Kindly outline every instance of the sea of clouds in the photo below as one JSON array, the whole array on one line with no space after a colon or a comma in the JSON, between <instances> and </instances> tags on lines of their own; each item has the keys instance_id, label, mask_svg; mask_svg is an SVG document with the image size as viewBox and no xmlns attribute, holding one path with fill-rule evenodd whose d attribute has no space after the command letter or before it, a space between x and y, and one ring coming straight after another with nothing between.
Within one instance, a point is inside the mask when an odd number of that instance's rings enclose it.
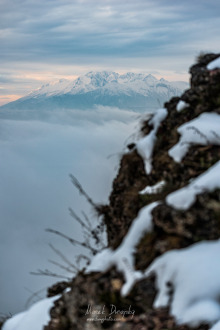
<instances>
[{"instance_id":1,"label":"sea of clouds","mask_svg":"<svg viewBox=\"0 0 220 330\"><path fill-rule=\"evenodd\" d=\"M8 314L22 311L30 301L32 293L39 292L34 298L43 297L47 286L58 280L54 278L30 275L30 272L40 269L49 269L59 274L63 272L48 262L49 259L60 261L57 255L47 245L51 243L68 257L70 261L74 261L74 256L82 252L82 248L73 248L68 241L44 231L48 228L53 228L79 240L82 240L82 232L80 227L69 214L69 206L80 216L84 210L93 222L97 222L97 217L91 207L72 184L69 176L70 172L79 180L83 187L96 203L106 203L111 189L112 181L116 174L121 155L125 150L126 144L133 140L133 135L140 121L140 116L136 113L108 107L98 107L94 110L81 111L59 111L42 115L33 115L34 121L28 113L28 120L25 120L25 115L19 120L0 118L0 217L1 221L0 242L0 262L1 266L0 299L0 312Z\"/></svg>"}]
</instances>

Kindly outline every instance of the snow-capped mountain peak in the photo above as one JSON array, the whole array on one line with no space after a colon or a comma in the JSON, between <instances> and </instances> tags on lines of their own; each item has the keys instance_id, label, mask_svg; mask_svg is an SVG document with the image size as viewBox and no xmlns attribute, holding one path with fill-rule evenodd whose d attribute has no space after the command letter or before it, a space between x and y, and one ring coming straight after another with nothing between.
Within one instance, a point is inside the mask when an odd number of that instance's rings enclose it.
<instances>
[{"instance_id":1,"label":"snow-capped mountain peak","mask_svg":"<svg viewBox=\"0 0 220 330\"><path fill-rule=\"evenodd\" d=\"M167 89L173 89L173 83L170 83L163 78L159 80L150 74L146 75L141 73L137 73L129 72L121 75L115 72L107 71L99 72L95 72L91 71L81 76L74 80L62 79L56 82L49 83L43 86L37 90L29 94L28 97L44 95L48 96L66 94L72 94L85 93L104 88L106 89L106 86L110 91L111 88L115 89L111 84L117 84L117 91L128 89L144 95L147 95L151 88L155 88L158 87L158 84L163 83Z\"/></svg>"},{"instance_id":2,"label":"snow-capped mountain peak","mask_svg":"<svg viewBox=\"0 0 220 330\"><path fill-rule=\"evenodd\" d=\"M160 80L150 74L129 72L122 74L110 71L95 72L91 71L73 80L63 79L46 84L22 98L16 101L2 107L6 109L47 109L86 109L92 108L96 105L111 106L138 111L143 111L156 108L172 97L180 95L189 85L185 82L169 82L162 78Z\"/></svg>"}]
</instances>

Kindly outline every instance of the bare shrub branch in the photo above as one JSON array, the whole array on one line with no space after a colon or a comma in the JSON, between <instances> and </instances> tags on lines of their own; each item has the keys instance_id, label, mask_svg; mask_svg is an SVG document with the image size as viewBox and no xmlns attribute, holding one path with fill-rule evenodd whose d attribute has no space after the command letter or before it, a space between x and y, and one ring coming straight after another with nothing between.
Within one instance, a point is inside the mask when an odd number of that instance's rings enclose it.
<instances>
[{"instance_id":1,"label":"bare shrub branch","mask_svg":"<svg viewBox=\"0 0 220 330\"><path fill-rule=\"evenodd\" d=\"M65 234L64 234L59 231L52 229L46 229L46 231L62 237L69 241L72 245L76 246L77 245L85 248L91 251L93 255L97 253L98 251L90 246L84 242L81 242L70 237Z\"/></svg>"},{"instance_id":2,"label":"bare shrub branch","mask_svg":"<svg viewBox=\"0 0 220 330\"><path fill-rule=\"evenodd\" d=\"M216 138L220 140L220 135L215 132L216 131L211 130L211 132Z\"/></svg>"},{"instance_id":3,"label":"bare shrub branch","mask_svg":"<svg viewBox=\"0 0 220 330\"><path fill-rule=\"evenodd\" d=\"M210 143L206 135L203 133L197 128L193 126L189 126L188 125L187 130L192 130L202 138L206 141L207 144L211 144Z\"/></svg>"},{"instance_id":4,"label":"bare shrub branch","mask_svg":"<svg viewBox=\"0 0 220 330\"><path fill-rule=\"evenodd\" d=\"M74 175L70 174L71 181L73 184L84 197L86 198L90 205L92 205L95 210L97 209L97 206L86 192L82 187L81 185Z\"/></svg>"},{"instance_id":5,"label":"bare shrub branch","mask_svg":"<svg viewBox=\"0 0 220 330\"><path fill-rule=\"evenodd\" d=\"M29 292L30 294L31 292L31 296L28 299L25 305L25 308L28 308L34 299L36 298L35 302L43 299L44 298L40 295L39 294L46 291L47 287L46 287L35 292L34 292L28 288L25 287L25 290Z\"/></svg>"},{"instance_id":6,"label":"bare shrub branch","mask_svg":"<svg viewBox=\"0 0 220 330\"><path fill-rule=\"evenodd\" d=\"M66 263L69 267L70 268L74 269L71 271L74 272L72 271L76 272L80 270L79 269L67 259L61 251L56 248L51 244L49 244L50 248Z\"/></svg>"},{"instance_id":7,"label":"bare shrub branch","mask_svg":"<svg viewBox=\"0 0 220 330\"><path fill-rule=\"evenodd\" d=\"M64 275L61 275L53 272L47 269L43 270L39 269L35 272L30 272L31 276L32 275L47 276L52 277L65 279L69 281L71 280L71 278Z\"/></svg>"},{"instance_id":8,"label":"bare shrub branch","mask_svg":"<svg viewBox=\"0 0 220 330\"><path fill-rule=\"evenodd\" d=\"M79 223L82 227L83 228L87 230L88 230L89 233L91 231L91 227L89 228L78 215L74 212L72 208L69 208L70 215Z\"/></svg>"},{"instance_id":9,"label":"bare shrub branch","mask_svg":"<svg viewBox=\"0 0 220 330\"><path fill-rule=\"evenodd\" d=\"M88 217L84 211L82 211L82 213L86 222L87 222L88 227L91 229L92 227L91 223Z\"/></svg>"}]
</instances>

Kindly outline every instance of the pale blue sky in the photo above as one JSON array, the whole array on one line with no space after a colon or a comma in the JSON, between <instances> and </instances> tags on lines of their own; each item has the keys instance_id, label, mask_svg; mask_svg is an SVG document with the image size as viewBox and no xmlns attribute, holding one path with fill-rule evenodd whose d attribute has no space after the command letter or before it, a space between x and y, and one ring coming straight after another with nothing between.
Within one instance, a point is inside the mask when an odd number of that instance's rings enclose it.
<instances>
[{"instance_id":1,"label":"pale blue sky","mask_svg":"<svg viewBox=\"0 0 220 330\"><path fill-rule=\"evenodd\" d=\"M162 0L51 0L45 1L41 0L1 0L0 7L0 95L1 103L5 103L19 96L26 94L46 82L63 77L70 78L92 70L111 70L119 72L131 71L151 73L159 77L164 77L171 80L187 80L189 67L201 51L216 52L220 51L219 33L220 29L220 4L218 0L198 0L194 1Z\"/></svg>"}]
</instances>

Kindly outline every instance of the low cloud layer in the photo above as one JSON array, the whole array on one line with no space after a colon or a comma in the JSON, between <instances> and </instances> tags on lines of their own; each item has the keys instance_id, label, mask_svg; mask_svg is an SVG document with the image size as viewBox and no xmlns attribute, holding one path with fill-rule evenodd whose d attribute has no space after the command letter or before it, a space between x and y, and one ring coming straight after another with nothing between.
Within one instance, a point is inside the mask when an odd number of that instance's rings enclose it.
<instances>
[{"instance_id":1,"label":"low cloud layer","mask_svg":"<svg viewBox=\"0 0 220 330\"><path fill-rule=\"evenodd\" d=\"M13 313L22 310L33 292L43 289L54 279L30 275L29 272L47 268L51 269L58 273L63 272L48 263L48 259L57 260L57 256L47 247L50 242L62 251L72 260L79 253L79 249L74 249L67 241L45 232L47 227L59 230L75 238L81 239L81 230L70 216L67 208L72 207L76 213L86 212L93 221L97 221L91 208L70 182L69 173L74 174L95 202L106 203L111 188L112 180L127 138L131 135L137 122L137 114L120 110L108 108L100 108L95 111L76 111L70 114L64 113L55 116L46 122L38 121L0 120L0 207L1 229L0 236L1 264L0 313Z\"/></svg>"}]
</instances>

